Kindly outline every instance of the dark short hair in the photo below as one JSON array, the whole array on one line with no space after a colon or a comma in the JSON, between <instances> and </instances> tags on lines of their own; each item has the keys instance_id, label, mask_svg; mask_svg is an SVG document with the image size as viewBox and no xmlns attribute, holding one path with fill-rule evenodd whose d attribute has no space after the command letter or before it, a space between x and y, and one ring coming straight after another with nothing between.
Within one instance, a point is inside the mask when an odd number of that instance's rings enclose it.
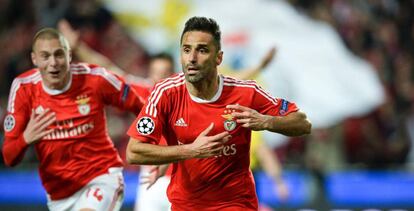
<instances>
[{"instance_id":1,"label":"dark short hair","mask_svg":"<svg viewBox=\"0 0 414 211\"><path fill-rule=\"evenodd\" d=\"M66 50L70 50L70 47L68 42L66 38L57 30L53 28L44 28L40 30L35 34L35 35L32 42L32 50L34 50L34 46L37 40L42 39L58 39Z\"/></svg>"},{"instance_id":2,"label":"dark short hair","mask_svg":"<svg viewBox=\"0 0 414 211\"><path fill-rule=\"evenodd\" d=\"M200 31L208 33L212 35L215 42L218 50L221 50L221 32L219 26L215 20L211 18L201 17L193 16L195 17L190 18L185 24L185 26L181 36L181 44L182 42L183 36L186 32L193 31Z\"/></svg>"},{"instance_id":3,"label":"dark short hair","mask_svg":"<svg viewBox=\"0 0 414 211\"><path fill-rule=\"evenodd\" d=\"M170 54L163 52L155 54L150 57L150 61L152 61L158 59L166 60L172 63L173 64L174 64L174 60L172 56Z\"/></svg>"}]
</instances>

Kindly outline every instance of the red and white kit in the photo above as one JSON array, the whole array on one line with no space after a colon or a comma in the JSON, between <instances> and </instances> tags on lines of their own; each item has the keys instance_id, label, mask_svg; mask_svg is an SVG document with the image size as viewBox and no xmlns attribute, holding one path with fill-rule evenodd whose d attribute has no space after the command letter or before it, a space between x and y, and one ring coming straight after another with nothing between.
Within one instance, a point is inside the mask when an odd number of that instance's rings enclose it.
<instances>
[{"instance_id":1,"label":"red and white kit","mask_svg":"<svg viewBox=\"0 0 414 211\"><path fill-rule=\"evenodd\" d=\"M157 84L137 118L131 126L127 134L134 138L149 143L158 144L162 134L166 138L168 145L176 145L192 143L200 133L204 130L213 122L214 128L209 135L214 135L228 130L232 137L226 144L221 155L215 157L202 159L191 159L179 162L173 164L171 180L167 193L173 210L221 210L225 209L256 210L258 207L253 178L249 168L249 155L251 130L241 127L231 115L233 111L225 107L231 104L239 104L256 110L261 113L276 116L284 115L298 110L296 105L285 100L273 98L253 81L243 81L223 76L219 77L219 88L216 94L211 100L207 101L190 95L186 88L184 73L179 75L169 78Z\"/></svg>"},{"instance_id":2,"label":"red and white kit","mask_svg":"<svg viewBox=\"0 0 414 211\"><path fill-rule=\"evenodd\" d=\"M5 140L3 148L3 153L6 164L12 166L17 164L21 161L28 146L23 137L23 133L32 113L38 114L43 112L47 108L56 113L56 122L47 128L55 130L34 145L39 161L39 171L42 182L51 200L63 199L72 195L96 177L108 173L108 169L112 167L122 167L123 163L118 154L107 132L104 105L112 105L124 110L138 113L142 107L142 101L122 79L101 67L87 64L71 64L70 68L71 78L67 86L62 90L51 90L44 86L38 69L32 69L18 76L13 82L9 96L8 109L8 114L5 119L4 127L5 131Z\"/></svg>"}]
</instances>

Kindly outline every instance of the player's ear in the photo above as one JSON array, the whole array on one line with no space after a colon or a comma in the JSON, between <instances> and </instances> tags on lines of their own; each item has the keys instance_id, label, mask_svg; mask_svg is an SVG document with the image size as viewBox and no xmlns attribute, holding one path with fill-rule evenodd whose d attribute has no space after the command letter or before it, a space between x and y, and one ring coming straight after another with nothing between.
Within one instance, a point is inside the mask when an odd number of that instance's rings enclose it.
<instances>
[{"instance_id":1,"label":"player's ear","mask_svg":"<svg viewBox=\"0 0 414 211\"><path fill-rule=\"evenodd\" d=\"M69 49L68 52L68 58L69 64L72 60L72 49Z\"/></svg>"},{"instance_id":2,"label":"player's ear","mask_svg":"<svg viewBox=\"0 0 414 211\"><path fill-rule=\"evenodd\" d=\"M32 62L35 66L37 66L37 62L36 59L35 54L32 50L31 54L31 58Z\"/></svg>"},{"instance_id":3,"label":"player's ear","mask_svg":"<svg viewBox=\"0 0 414 211\"><path fill-rule=\"evenodd\" d=\"M216 59L216 65L220 65L222 63L223 57L223 51L220 50L217 54Z\"/></svg>"}]
</instances>

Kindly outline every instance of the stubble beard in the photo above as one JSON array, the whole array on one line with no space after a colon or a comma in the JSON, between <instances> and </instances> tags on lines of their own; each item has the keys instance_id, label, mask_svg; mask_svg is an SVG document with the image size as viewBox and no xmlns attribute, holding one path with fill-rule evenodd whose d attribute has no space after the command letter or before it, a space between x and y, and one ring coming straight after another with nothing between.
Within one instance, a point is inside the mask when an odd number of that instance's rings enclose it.
<instances>
[{"instance_id":1,"label":"stubble beard","mask_svg":"<svg viewBox=\"0 0 414 211\"><path fill-rule=\"evenodd\" d=\"M195 83L199 82L204 78L203 74L199 72L200 73L198 73L194 75L190 75L186 74L185 77L187 81L191 83Z\"/></svg>"},{"instance_id":2,"label":"stubble beard","mask_svg":"<svg viewBox=\"0 0 414 211\"><path fill-rule=\"evenodd\" d=\"M186 66L183 66L183 69L185 69L185 78L187 82L193 83L197 83L201 81L205 76L205 72L200 68L196 74L190 75L188 72L188 68L187 70Z\"/></svg>"}]
</instances>

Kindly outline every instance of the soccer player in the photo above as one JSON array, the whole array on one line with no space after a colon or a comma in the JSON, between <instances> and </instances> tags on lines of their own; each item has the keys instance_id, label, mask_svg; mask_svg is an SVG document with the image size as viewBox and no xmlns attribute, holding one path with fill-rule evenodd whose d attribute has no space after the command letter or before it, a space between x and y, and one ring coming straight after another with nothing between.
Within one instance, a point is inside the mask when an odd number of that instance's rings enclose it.
<instances>
[{"instance_id":1,"label":"soccer player","mask_svg":"<svg viewBox=\"0 0 414 211\"><path fill-rule=\"evenodd\" d=\"M56 29L46 28L41 30L34 36L31 57L36 68L19 75L12 83L4 125L5 137L3 152L5 163L9 166L17 165L23 157L27 148L34 145L39 161L39 171L42 183L47 192L48 206L50 210L119 210L122 203L124 187L122 173L123 164L107 132L104 105L111 105L138 114L144 102L124 83L123 79L98 66L86 64L71 64L71 50L66 39Z\"/></svg>"},{"instance_id":2,"label":"soccer player","mask_svg":"<svg viewBox=\"0 0 414 211\"><path fill-rule=\"evenodd\" d=\"M311 125L304 113L299 111L295 104L282 99L272 97L253 81L246 81L238 80L218 74L217 67L222 61L223 55L220 46L221 33L217 24L213 19L202 17L192 17L186 23L181 38L181 60L183 73L169 78L157 84L137 118L131 126L127 133L131 136L127 149L127 159L130 164L159 164L172 163L173 167L171 180L167 193L169 199L172 204L172 210L257 210L258 208L253 179L249 166L250 135L252 130L267 130L291 136L298 136L310 133ZM157 145L162 135L166 137L168 146L161 146Z\"/></svg>"},{"instance_id":3,"label":"soccer player","mask_svg":"<svg viewBox=\"0 0 414 211\"><path fill-rule=\"evenodd\" d=\"M148 72L148 78L143 78L129 74L106 57L98 52L92 49L80 39L80 33L74 30L66 20L61 20L58 24L58 28L67 39L75 55L81 60L97 64L112 70L115 73L125 78L125 79L141 98L147 99L155 83L174 74L174 62L172 56L166 53L162 53L156 54L150 57ZM145 211L160 211L169 210L170 204L166 195L166 191L170 180L171 168L167 169L168 165L160 166L148 166L144 165L140 167L140 184L137 188L137 191L134 210ZM160 142L165 145L166 143L164 139Z\"/></svg>"}]
</instances>

